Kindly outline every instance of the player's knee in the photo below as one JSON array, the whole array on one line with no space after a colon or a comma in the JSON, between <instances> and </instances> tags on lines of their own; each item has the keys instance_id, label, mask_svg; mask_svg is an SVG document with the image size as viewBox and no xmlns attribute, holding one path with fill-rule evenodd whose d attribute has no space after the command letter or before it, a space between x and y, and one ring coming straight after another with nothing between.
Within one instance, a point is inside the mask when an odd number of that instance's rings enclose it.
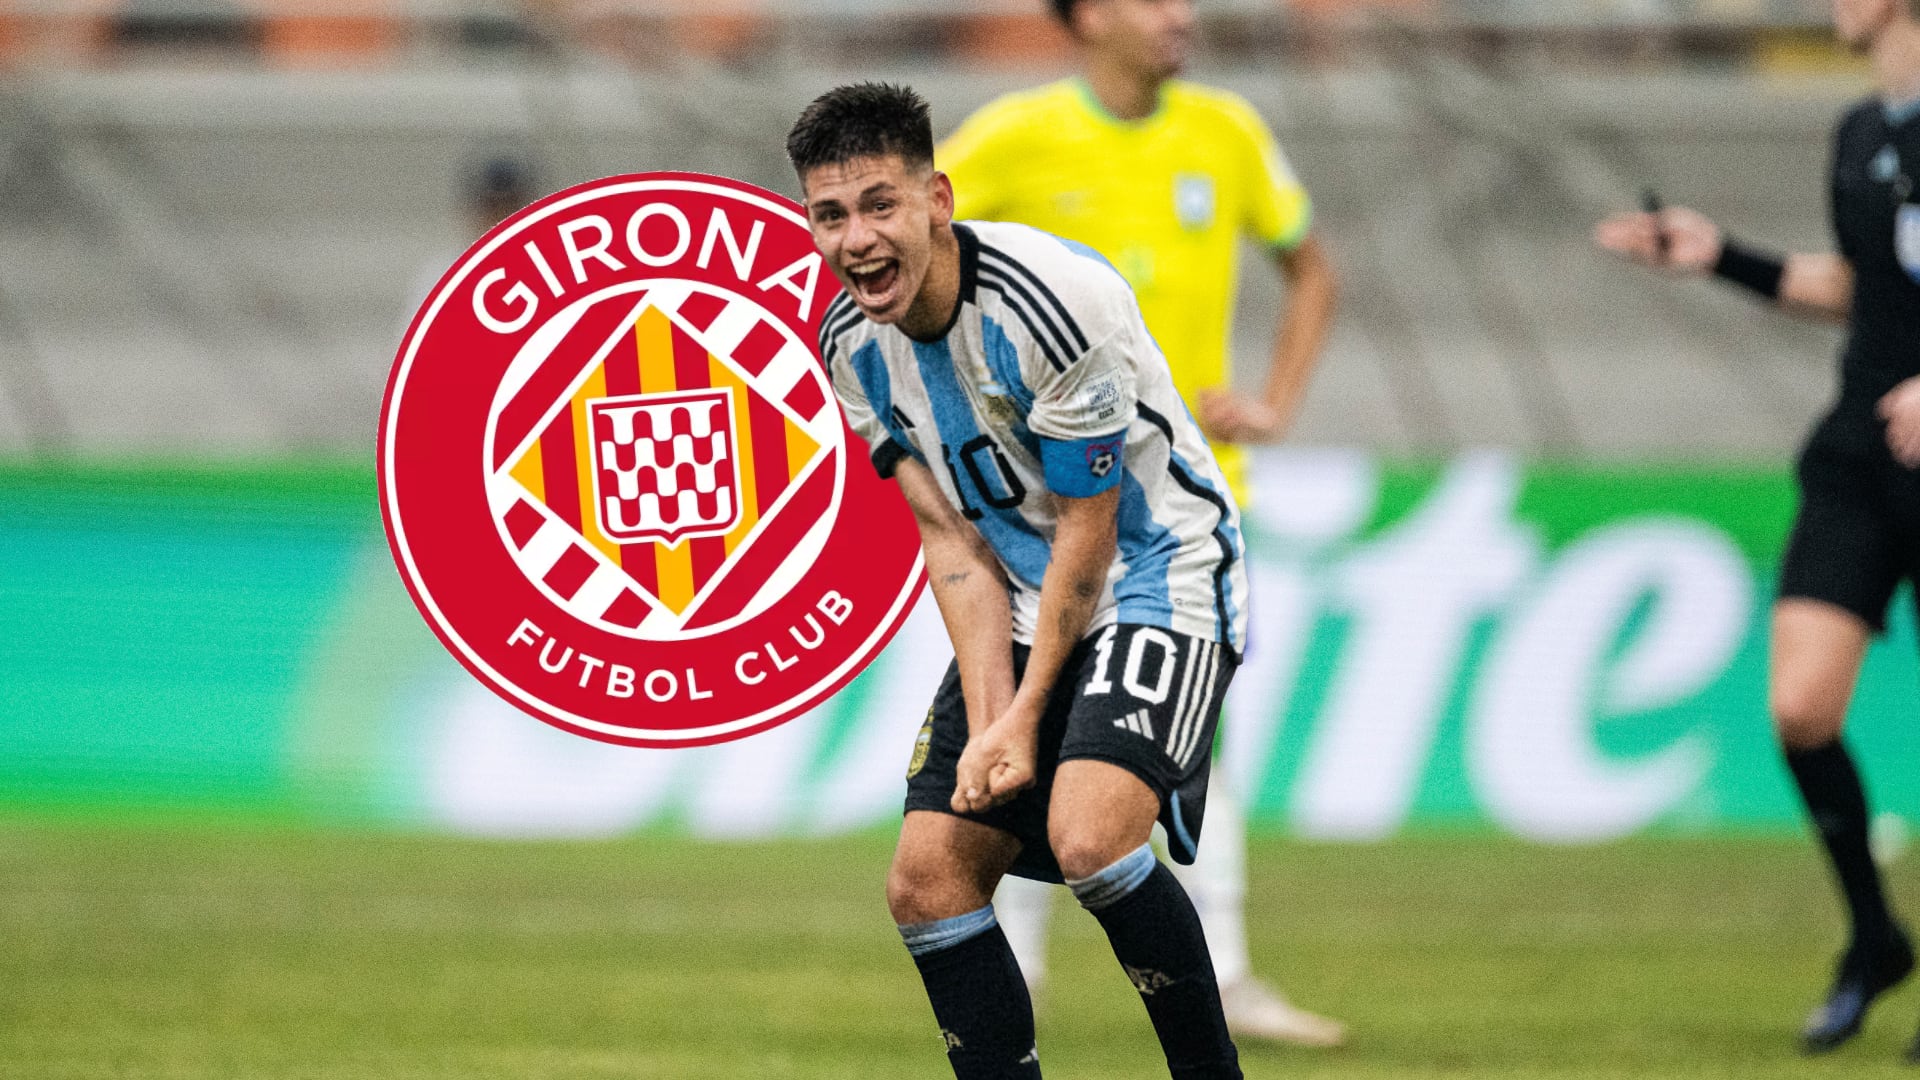
<instances>
[{"instance_id":1,"label":"player's knee","mask_svg":"<svg viewBox=\"0 0 1920 1080\"><path fill-rule=\"evenodd\" d=\"M1092 877L1138 848L1143 838L1121 836L1112 831L1094 826L1069 823L1050 829L1050 845L1064 876L1070 880Z\"/></svg>"},{"instance_id":2,"label":"player's knee","mask_svg":"<svg viewBox=\"0 0 1920 1080\"><path fill-rule=\"evenodd\" d=\"M1782 746L1790 750L1814 749L1830 744L1840 736L1843 725L1843 717L1819 712L1777 707L1774 712L1774 725L1776 737Z\"/></svg>"},{"instance_id":3,"label":"player's knee","mask_svg":"<svg viewBox=\"0 0 1920 1080\"><path fill-rule=\"evenodd\" d=\"M886 885L886 893L889 910L896 924L904 925L931 920L926 914L934 884L930 876L911 865L896 862L889 872Z\"/></svg>"},{"instance_id":4,"label":"player's knee","mask_svg":"<svg viewBox=\"0 0 1920 1080\"><path fill-rule=\"evenodd\" d=\"M1773 687L1770 694L1770 705L1776 736L1781 744L1790 750L1811 749L1829 744L1839 737L1845 720L1846 702L1833 700L1834 695L1813 687L1786 684Z\"/></svg>"},{"instance_id":5,"label":"player's knee","mask_svg":"<svg viewBox=\"0 0 1920 1080\"><path fill-rule=\"evenodd\" d=\"M1049 806L1048 843L1064 875L1071 879L1092 877L1149 841L1162 801L1141 777L1126 768L1103 761L1074 759L1063 762L1058 770Z\"/></svg>"},{"instance_id":6,"label":"player's knee","mask_svg":"<svg viewBox=\"0 0 1920 1080\"><path fill-rule=\"evenodd\" d=\"M984 893L969 875L926 859L897 859L889 871L886 890L889 910L897 924L902 925L935 921L978 909L988 902L991 893Z\"/></svg>"}]
</instances>

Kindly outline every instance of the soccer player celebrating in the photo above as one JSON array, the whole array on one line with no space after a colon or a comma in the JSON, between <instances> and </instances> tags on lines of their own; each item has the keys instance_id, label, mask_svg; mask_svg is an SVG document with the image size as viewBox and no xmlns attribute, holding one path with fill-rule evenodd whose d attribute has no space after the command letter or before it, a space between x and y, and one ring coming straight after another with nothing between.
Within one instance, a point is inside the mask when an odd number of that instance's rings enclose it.
<instances>
[{"instance_id":1,"label":"soccer player celebrating","mask_svg":"<svg viewBox=\"0 0 1920 1080\"><path fill-rule=\"evenodd\" d=\"M1311 227L1311 202L1253 107L1234 95L1179 80L1193 34L1192 0L1051 0L1082 52L1082 75L995 100L972 116L938 150L942 169L954 180L958 218L1020 221L1094 247L1127 276L1149 327L1171 364L1175 387L1192 406L1241 505L1251 503L1243 443L1273 442L1285 434L1334 322L1338 286L1335 273ZM1311 1046L1336 1046L1346 1037L1342 1024L1295 1007L1252 973L1244 919L1245 837L1239 795L1221 778L1209 793L1210 841L1196 864L1179 872L1202 917L1233 1034ZM1228 344L1242 237L1267 250L1289 290L1259 396L1234 391ZM996 896L996 905L1029 982L1037 986L1045 970L1045 927L1054 889L1011 878ZM1228 701L1227 710L1270 707L1270 703ZM1236 752L1229 734L1221 752Z\"/></svg>"},{"instance_id":2,"label":"soccer player celebrating","mask_svg":"<svg viewBox=\"0 0 1920 1080\"><path fill-rule=\"evenodd\" d=\"M1899 580L1920 577L1920 359L1920 213L1912 178L1920 167L1920 0L1834 0L1834 16L1839 39L1871 58L1880 93L1846 112L1837 129L1831 179L1831 210L1840 253L1772 255L1733 241L1703 215L1684 208L1616 215L1598 224L1595 239L1602 247L1651 266L1691 275L1711 274L1751 290L1794 314L1846 323L1838 401L1815 428L1798 461L1800 506L1784 558L1772 625L1769 703L1788 766L1826 849L1851 918L1851 935L1828 999L1809 1019L1802 1036L1808 1052L1830 1051L1858 1033L1871 1001L1906 977L1915 962L1908 938L1890 911L1868 844L1869 805L1841 732L1869 637L1883 628L1888 602ZM1920 1039L1907 1056L1920 1060Z\"/></svg>"},{"instance_id":3,"label":"soccer player celebrating","mask_svg":"<svg viewBox=\"0 0 1920 1080\"><path fill-rule=\"evenodd\" d=\"M838 398L881 474L894 478L917 519L932 587L956 654L922 729L911 764L905 817L888 883L889 908L921 974L958 1080L1039 1077L1030 997L990 901L1005 873L1065 883L1100 923L1146 1008L1175 1079L1240 1078L1201 926L1188 896L1147 843L1156 820L1166 827L1174 859L1190 863L1200 834L1214 724L1242 646L1247 590L1237 508L1199 431L1187 416L1126 281L1094 253L1023 225L953 221L954 188L935 167L927 106L909 90L869 84L838 88L808 105L787 137L817 247L847 291L828 308L819 338Z\"/></svg>"}]
</instances>

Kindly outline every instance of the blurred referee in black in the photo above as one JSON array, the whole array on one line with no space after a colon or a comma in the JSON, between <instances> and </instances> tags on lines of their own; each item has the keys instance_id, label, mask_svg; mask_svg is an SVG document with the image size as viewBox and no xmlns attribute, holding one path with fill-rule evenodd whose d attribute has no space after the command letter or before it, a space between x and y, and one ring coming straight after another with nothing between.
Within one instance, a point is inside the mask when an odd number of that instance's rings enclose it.
<instances>
[{"instance_id":1,"label":"blurred referee in black","mask_svg":"<svg viewBox=\"0 0 1920 1080\"><path fill-rule=\"evenodd\" d=\"M1920 581L1920 384L1920 133L1920 0L1833 0L1834 27L1842 43L1871 59L1878 94L1848 110L1837 128L1831 174L1831 213L1839 254L1772 254L1728 238L1704 215L1678 207L1612 216L1596 227L1597 244L1636 262L1685 275L1711 275L1750 290L1793 314L1846 323L1838 400L1814 429L1798 461L1800 507L1785 554L1772 622L1769 707L1789 767L1827 852L1850 916L1852 932L1827 1001L1808 1019L1802 1037L1808 1053L1830 1051L1857 1033L1871 1001L1906 977L1915 963L1908 935L1890 911L1868 844L1869 811L1861 782L1840 734L1869 638L1883 629L1890 599L1900 580ZM1907 1056L1920 1062L1920 1037Z\"/></svg>"}]
</instances>

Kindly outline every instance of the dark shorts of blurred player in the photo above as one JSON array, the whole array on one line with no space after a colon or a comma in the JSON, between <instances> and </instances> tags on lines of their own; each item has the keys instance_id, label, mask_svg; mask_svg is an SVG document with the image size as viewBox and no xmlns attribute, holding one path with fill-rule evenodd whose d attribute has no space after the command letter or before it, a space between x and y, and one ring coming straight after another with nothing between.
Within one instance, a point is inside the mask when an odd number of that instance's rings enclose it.
<instances>
[{"instance_id":1,"label":"dark shorts of blurred player","mask_svg":"<svg viewBox=\"0 0 1920 1080\"><path fill-rule=\"evenodd\" d=\"M1888 606L1902 579L1920 583L1920 474L1896 463L1884 451L1849 447L1844 440L1828 436L1824 424L1800 455L1797 470L1801 500L1782 565L1779 594L1783 598L1806 598L1833 604L1859 617L1877 633L1885 631Z\"/></svg>"}]
</instances>

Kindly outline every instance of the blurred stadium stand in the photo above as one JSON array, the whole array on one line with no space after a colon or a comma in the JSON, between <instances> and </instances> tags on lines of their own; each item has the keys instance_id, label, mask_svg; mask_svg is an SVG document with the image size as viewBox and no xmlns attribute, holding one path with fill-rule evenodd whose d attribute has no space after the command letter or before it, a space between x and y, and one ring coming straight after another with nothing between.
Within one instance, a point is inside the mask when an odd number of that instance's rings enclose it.
<instances>
[{"instance_id":1,"label":"blurred stadium stand","mask_svg":"<svg viewBox=\"0 0 1920 1080\"><path fill-rule=\"evenodd\" d=\"M799 104L836 81L868 77L909 81L931 97L942 132L992 95L1063 72L1068 44L1034 0L955 5L921 0L325 0L0 0L0 453L223 453L304 450L370 452L382 386L423 267L448 264L470 237L457 198L477 159L504 151L531 157L548 189L607 173L665 168L715 171L792 192L780 140ZM1348 283L1343 321L1299 428L1300 440L1420 456L1491 444L1552 457L1780 459L1830 392L1833 333L1768 316L1710 288L1668 292L1589 250L1586 230L1603 211L1636 205L1643 185L1717 215L1733 230L1776 246L1825 246L1822 173L1833 114L1865 81L1825 43L1819 0L1202 0L1206 46L1192 75L1242 92L1266 114L1310 187ZM1267 273L1252 273L1241 306L1241 349L1257 362L1278 294Z\"/></svg>"}]
</instances>

